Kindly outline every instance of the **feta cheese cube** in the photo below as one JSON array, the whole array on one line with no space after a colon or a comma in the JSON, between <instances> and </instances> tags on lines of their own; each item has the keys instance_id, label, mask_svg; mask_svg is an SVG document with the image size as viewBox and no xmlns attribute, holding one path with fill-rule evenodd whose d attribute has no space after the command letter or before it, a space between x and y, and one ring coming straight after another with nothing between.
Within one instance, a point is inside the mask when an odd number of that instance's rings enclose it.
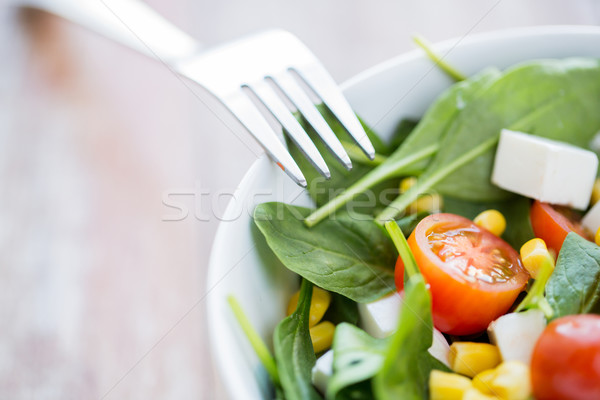
<instances>
[{"instance_id":1,"label":"feta cheese cube","mask_svg":"<svg viewBox=\"0 0 600 400\"><path fill-rule=\"evenodd\" d=\"M326 391L328 382L333 373L333 350L329 350L320 357L317 360L315 364L312 369L311 379L316 388L323 393L327 392Z\"/></svg>"},{"instance_id":2,"label":"feta cheese cube","mask_svg":"<svg viewBox=\"0 0 600 400\"><path fill-rule=\"evenodd\" d=\"M537 309L533 309L524 312L507 314L500 317L491 323L488 328L488 332L491 342L497 346L500 352L503 361L520 361L529 365L536 342L546 327L546 320L542 311Z\"/></svg>"},{"instance_id":3,"label":"feta cheese cube","mask_svg":"<svg viewBox=\"0 0 600 400\"><path fill-rule=\"evenodd\" d=\"M552 204L563 205L582 210L587 208L590 198L598 167L598 159L595 153L564 143L519 132L504 129L501 133L492 174L492 182L503 189Z\"/></svg>"},{"instance_id":4,"label":"feta cheese cube","mask_svg":"<svg viewBox=\"0 0 600 400\"><path fill-rule=\"evenodd\" d=\"M403 299L399 293L394 293L373 302L358 305L361 323L361 327L372 336L378 338L383 338L392 335L397 327ZM446 339L442 333L434 328L433 331L433 343L429 350L430 354L443 363L449 366L449 355L450 347Z\"/></svg>"},{"instance_id":5,"label":"feta cheese cube","mask_svg":"<svg viewBox=\"0 0 600 400\"><path fill-rule=\"evenodd\" d=\"M581 222L584 227L593 235L594 235L600 227L600 200L586 213Z\"/></svg>"},{"instance_id":6,"label":"feta cheese cube","mask_svg":"<svg viewBox=\"0 0 600 400\"><path fill-rule=\"evenodd\" d=\"M358 305L362 328L373 337L378 338L384 338L392 334L396 329L398 322L400 310L402 303L402 297L397 293L393 293L378 300L368 303Z\"/></svg>"}]
</instances>

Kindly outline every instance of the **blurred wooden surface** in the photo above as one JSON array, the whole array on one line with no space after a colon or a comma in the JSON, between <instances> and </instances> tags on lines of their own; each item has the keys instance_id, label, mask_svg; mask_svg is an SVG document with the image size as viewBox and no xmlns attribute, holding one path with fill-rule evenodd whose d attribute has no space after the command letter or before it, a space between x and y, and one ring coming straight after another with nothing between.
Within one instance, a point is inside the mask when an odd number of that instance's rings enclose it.
<instances>
[{"instance_id":1,"label":"blurred wooden surface","mask_svg":"<svg viewBox=\"0 0 600 400\"><path fill-rule=\"evenodd\" d=\"M216 115L164 67L61 20L45 15L29 15L25 23L18 23L13 9L3 6L0 17L0 287L0 399L218 399L224 397L211 363L204 319L205 274L211 243L227 197L218 194L231 193L260 150L244 132L232 133ZM410 34L418 32L433 41L507 27L546 24L600 24L600 7L592 0L539 0L383 1L312 0L288 2L274 0L234 1L151 0L151 5L209 46L264 28L281 27L296 33L316 53L338 81L411 48ZM192 194L180 198L193 211L182 221L163 221L173 211L162 204L165 193L211 193L196 197L203 215L211 215L208 222L194 218Z\"/></svg>"}]
</instances>

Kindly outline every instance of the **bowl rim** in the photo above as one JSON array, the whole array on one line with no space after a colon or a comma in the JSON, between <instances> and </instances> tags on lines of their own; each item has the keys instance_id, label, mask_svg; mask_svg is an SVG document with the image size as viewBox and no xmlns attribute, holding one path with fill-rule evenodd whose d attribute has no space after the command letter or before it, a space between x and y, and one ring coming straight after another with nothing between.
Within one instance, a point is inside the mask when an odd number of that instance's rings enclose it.
<instances>
[{"instance_id":1,"label":"bowl rim","mask_svg":"<svg viewBox=\"0 0 600 400\"><path fill-rule=\"evenodd\" d=\"M228 384L224 378L230 373L230 368L220 349L219 332L211 327L217 326L213 322L220 318L214 297L209 295L211 291L224 277L218 274L219 270L216 258L216 250L224 240L225 229L223 223L219 223L211 249L206 278L206 319L213 372L216 372L214 379L218 380L225 391L227 397L232 399L245 398L243 389L237 385ZM487 42L520 38L534 39L535 37L564 36L597 36L600 40L600 26L586 25L541 25L535 26L509 28L471 34L460 37L456 37L434 43L435 50L440 53L447 53L458 47L475 45ZM340 86L344 92L375 76L396 68L400 65L427 57L421 49L416 48L366 69L343 82ZM239 198L243 197L243 193L250 191L255 180L257 173L263 169L263 164L272 163L264 152L259 158L252 163L249 169L241 180L235 192L234 197ZM225 216L231 211L232 203L226 207Z\"/></svg>"}]
</instances>

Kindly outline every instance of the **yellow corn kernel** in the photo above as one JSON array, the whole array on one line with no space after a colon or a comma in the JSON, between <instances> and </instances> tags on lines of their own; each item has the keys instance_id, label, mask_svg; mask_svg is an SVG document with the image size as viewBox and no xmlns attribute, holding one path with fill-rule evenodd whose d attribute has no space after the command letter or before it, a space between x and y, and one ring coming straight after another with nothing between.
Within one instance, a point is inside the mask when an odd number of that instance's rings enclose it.
<instances>
[{"instance_id":1,"label":"yellow corn kernel","mask_svg":"<svg viewBox=\"0 0 600 400\"><path fill-rule=\"evenodd\" d=\"M472 385L480 391L485 394L492 395L494 394L491 388L493 379L496 377L496 369L490 369L479 373L474 377L472 381Z\"/></svg>"},{"instance_id":2,"label":"yellow corn kernel","mask_svg":"<svg viewBox=\"0 0 600 400\"><path fill-rule=\"evenodd\" d=\"M328 321L324 321L309 329L314 351L317 354L329 349L332 343L335 329L335 325Z\"/></svg>"},{"instance_id":3,"label":"yellow corn kernel","mask_svg":"<svg viewBox=\"0 0 600 400\"><path fill-rule=\"evenodd\" d=\"M464 394L467 389L471 388L471 380L459 374L443 372L436 370L432 370L429 378L430 400L462 400Z\"/></svg>"},{"instance_id":4,"label":"yellow corn kernel","mask_svg":"<svg viewBox=\"0 0 600 400\"><path fill-rule=\"evenodd\" d=\"M591 205L593 205L600 200L600 178L599 178L595 180L593 187L591 198Z\"/></svg>"},{"instance_id":5,"label":"yellow corn kernel","mask_svg":"<svg viewBox=\"0 0 600 400\"><path fill-rule=\"evenodd\" d=\"M506 220L502 213L494 209L490 209L482 212L474 218L473 222L477 225L486 229L492 233L497 236L501 236L504 232L506 228Z\"/></svg>"},{"instance_id":6,"label":"yellow corn kernel","mask_svg":"<svg viewBox=\"0 0 600 400\"><path fill-rule=\"evenodd\" d=\"M544 241L538 238L534 238L523 244L520 250L521 259L526 270L528 271L532 278L536 279L540 269L545 261L549 261L554 264L552 255L550 254Z\"/></svg>"},{"instance_id":7,"label":"yellow corn kernel","mask_svg":"<svg viewBox=\"0 0 600 400\"><path fill-rule=\"evenodd\" d=\"M401 193L403 193L407 191L418 182L416 177L408 177L401 180L399 188Z\"/></svg>"},{"instance_id":8,"label":"yellow corn kernel","mask_svg":"<svg viewBox=\"0 0 600 400\"><path fill-rule=\"evenodd\" d=\"M473 378L473 386L482 392L503 400L526 400L531 396L532 390L530 380L530 372L527 365L519 361L509 361L504 362L494 369L482 372Z\"/></svg>"},{"instance_id":9,"label":"yellow corn kernel","mask_svg":"<svg viewBox=\"0 0 600 400\"><path fill-rule=\"evenodd\" d=\"M595 238L595 243L600 246L600 228L596 231Z\"/></svg>"},{"instance_id":10,"label":"yellow corn kernel","mask_svg":"<svg viewBox=\"0 0 600 400\"><path fill-rule=\"evenodd\" d=\"M331 301L331 295L329 292L315 286L313 290L311 301L309 316L309 326L312 327L316 325L323 317L329 306ZM300 292L298 290L290 299L287 310L287 315L291 315L296 310Z\"/></svg>"},{"instance_id":11,"label":"yellow corn kernel","mask_svg":"<svg viewBox=\"0 0 600 400\"><path fill-rule=\"evenodd\" d=\"M470 389L466 390L464 395L461 400L498 400L498 397L491 395L483 393L479 390L477 388L471 387Z\"/></svg>"},{"instance_id":12,"label":"yellow corn kernel","mask_svg":"<svg viewBox=\"0 0 600 400\"><path fill-rule=\"evenodd\" d=\"M436 213L441 212L443 205L443 198L438 194L423 194L416 200L411 203L408 207L409 213L420 213L418 212Z\"/></svg>"},{"instance_id":13,"label":"yellow corn kernel","mask_svg":"<svg viewBox=\"0 0 600 400\"><path fill-rule=\"evenodd\" d=\"M496 367L502 361L497 347L493 345L485 343L463 342L455 342L450 346L449 361L451 369L456 372L467 376L472 377L483 371Z\"/></svg>"}]
</instances>

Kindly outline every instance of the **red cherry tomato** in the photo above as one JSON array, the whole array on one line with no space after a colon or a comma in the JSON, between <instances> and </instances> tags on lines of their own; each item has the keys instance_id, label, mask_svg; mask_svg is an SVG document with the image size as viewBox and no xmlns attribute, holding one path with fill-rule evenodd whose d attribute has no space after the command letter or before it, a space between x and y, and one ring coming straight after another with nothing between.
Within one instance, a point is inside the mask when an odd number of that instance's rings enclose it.
<instances>
[{"instance_id":1,"label":"red cherry tomato","mask_svg":"<svg viewBox=\"0 0 600 400\"><path fill-rule=\"evenodd\" d=\"M555 320L549 324L538 340L534 349L531 364L531 376L534 395L537 400L571 400L600 399L600 316L583 314L563 317Z\"/></svg>"},{"instance_id":2,"label":"red cherry tomato","mask_svg":"<svg viewBox=\"0 0 600 400\"><path fill-rule=\"evenodd\" d=\"M587 239L588 237L580 224L569 218L549 204L540 202L536 200L533 204L530 211L530 219L535 236L544 240L548 248L553 250L558 254L568 233L572 231Z\"/></svg>"},{"instance_id":3,"label":"red cherry tomato","mask_svg":"<svg viewBox=\"0 0 600 400\"><path fill-rule=\"evenodd\" d=\"M480 332L486 329L490 322L507 312L529 279L529 275L523 267L518 254L509 244L485 229L478 226L466 218L451 214L433 214L423 219L417 226L409 238L408 242L421 272L429 285L432 297L432 307L434 326L442 332L458 335L465 335Z\"/></svg>"}]
</instances>

